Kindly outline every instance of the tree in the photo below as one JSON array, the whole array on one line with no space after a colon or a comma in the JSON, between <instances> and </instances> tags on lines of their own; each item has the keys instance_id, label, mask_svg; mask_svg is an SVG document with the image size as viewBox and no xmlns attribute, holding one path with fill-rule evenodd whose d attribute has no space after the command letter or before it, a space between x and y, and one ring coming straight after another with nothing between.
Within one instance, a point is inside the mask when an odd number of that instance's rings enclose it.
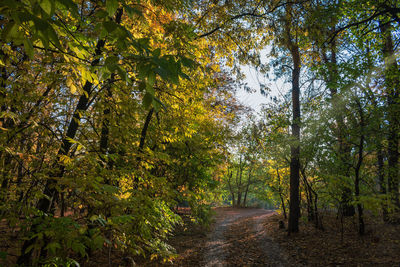
<instances>
[{"instance_id":1,"label":"tree","mask_svg":"<svg viewBox=\"0 0 400 267\"><path fill-rule=\"evenodd\" d=\"M107 1L103 2L83 1L51 1L12 2L8 1L1 4L2 25L1 86L0 94L1 118L1 199L9 199L1 207L1 214L13 228L18 223L25 240L18 263L26 265L49 262L60 256L64 260L71 256L82 262L96 250L101 250L105 242L110 249L117 243L119 248L137 254L170 257L172 249L164 242L167 236L181 220L173 211L178 198L190 202L196 218L205 222L206 189L215 187L214 179L218 174L229 124L235 117L235 99L232 95L230 82L210 53L207 42L196 40L193 30L184 19L175 13L185 11L186 3L178 1Z\"/></svg>"}]
</instances>

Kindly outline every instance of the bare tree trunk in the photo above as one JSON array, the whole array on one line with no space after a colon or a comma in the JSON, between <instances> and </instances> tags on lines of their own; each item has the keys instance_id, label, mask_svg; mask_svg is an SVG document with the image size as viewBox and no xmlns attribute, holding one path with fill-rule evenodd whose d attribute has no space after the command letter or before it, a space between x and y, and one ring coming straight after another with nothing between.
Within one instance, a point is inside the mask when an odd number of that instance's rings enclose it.
<instances>
[{"instance_id":1,"label":"bare tree trunk","mask_svg":"<svg viewBox=\"0 0 400 267\"><path fill-rule=\"evenodd\" d=\"M387 199L386 195L387 193L387 184L385 179L384 166L384 153L382 148L381 145L378 149L377 162L378 160L378 176L379 182L380 194L384 196L383 202L382 205L382 213L383 219L386 223L388 220Z\"/></svg>"},{"instance_id":2,"label":"bare tree trunk","mask_svg":"<svg viewBox=\"0 0 400 267\"><path fill-rule=\"evenodd\" d=\"M136 159L138 164L140 163L142 159L141 155L140 155L143 151L144 146L148 128L154 112L154 108L151 108L148 112L142 129L141 134L138 152L139 152L139 154ZM139 180L137 176L135 176L134 179L134 188L137 189L138 187Z\"/></svg>"},{"instance_id":3,"label":"bare tree trunk","mask_svg":"<svg viewBox=\"0 0 400 267\"><path fill-rule=\"evenodd\" d=\"M228 171L228 184L229 188L232 198L232 207L236 206L235 205L235 195L234 191L232 187L231 180L233 175L233 171L229 172L229 168Z\"/></svg>"},{"instance_id":4,"label":"bare tree trunk","mask_svg":"<svg viewBox=\"0 0 400 267\"><path fill-rule=\"evenodd\" d=\"M397 207L397 212L400 206L399 199L399 149L398 151L399 143L399 139L400 121L399 117L400 105L400 86L399 71L395 55L390 24L384 24L380 26L384 41L383 53L385 62L385 77L387 100L387 110L388 132L387 140L388 140L388 189L390 196L391 203Z\"/></svg>"},{"instance_id":5,"label":"bare tree trunk","mask_svg":"<svg viewBox=\"0 0 400 267\"><path fill-rule=\"evenodd\" d=\"M107 95L105 99L105 105L106 105L103 112L103 117L101 133L100 140L99 148L101 153L100 155L101 159L107 167L108 165L109 167L109 162L107 158L107 155L109 147L109 128L110 120L109 118L111 111L110 107L109 107L112 96L111 86L114 81L115 75L115 73L112 73L107 86ZM106 181L107 184L110 181Z\"/></svg>"},{"instance_id":6,"label":"bare tree trunk","mask_svg":"<svg viewBox=\"0 0 400 267\"><path fill-rule=\"evenodd\" d=\"M279 170L277 167L276 170L278 181L278 192L281 202L282 209L284 216L285 221L287 219L287 215L286 210L285 203L282 192L281 181Z\"/></svg>"},{"instance_id":7,"label":"bare tree trunk","mask_svg":"<svg viewBox=\"0 0 400 267\"><path fill-rule=\"evenodd\" d=\"M335 134L336 134L338 141L338 146L336 150L337 155L339 160L339 174L347 177L350 176L350 171L348 163L351 157L350 154L350 146L346 141L344 132L345 126L344 119L341 111L342 107L342 99L337 90L338 84L337 80L338 78L338 72L336 48L336 43L334 38L330 46L330 57L328 57L325 51L322 51L322 56L326 65L327 65L328 71L327 77L325 77L325 81L330 91L332 107L335 111L336 116L335 117L337 130ZM352 193L350 188L345 185L342 189L341 202L341 213L345 216L353 216L355 213L355 207L351 204L352 198ZM335 32L335 27L331 28L331 32Z\"/></svg>"},{"instance_id":8,"label":"bare tree trunk","mask_svg":"<svg viewBox=\"0 0 400 267\"><path fill-rule=\"evenodd\" d=\"M291 128L292 140L290 145L291 149L290 170L290 194L289 211L288 234L298 232L299 230L300 206L299 186L300 178L300 98L300 86L299 86L301 62L299 49L298 45L297 34L292 32L297 32L292 28L296 26L293 17L293 3L287 3L284 18L284 44L291 56L293 65L292 70L291 85L292 83L292 123Z\"/></svg>"},{"instance_id":9,"label":"bare tree trunk","mask_svg":"<svg viewBox=\"0 0 400 267\"><path fill-rule=\"evenodd\" d=\"M358 102L359 111L360 119L360 132L361 132L358 150L358 159L357 164L355 168L355 180L354 184L355 188L355 196L357 199L357 209L358 215L359 231L359 235L363 235L365 232L365 228L363 214L363 209L359 199L360 193L360 170L362 165L363 159L364 138L364 130L365 124L363 111L360 103Z\"/></svg>"},{"instance_id":10,"label":"bare tree trunk","mask_svg":"<svg viewBox=\"0 0 400 267\"><path fill-rule=\"evenodd\" d=\"M310 222L315 220L314 206L313 201L313 192L311 188L311 185L308 183L307 178L305 172L305 167L303 168L302 166L301 170L301 174L303 182L307 200L306 206L307 204L308 221Z\"/></svg>"},{"instance_id":11,"label":"bare tree trunk","mask_svg":"<svg viewBox=\"0 0 400 267\"><path fill-rule=\"evenodd\" d=\"M240 157L239 166L239 168L236 176L237 194L237 201L236 206L239 207L241 206L242 188L242 173L243 169L242 162L242 157Z\"/></svg>"},{"instance_id":12,"label":"bare tree trunk","mask_svg":"<svg viewBox=\"0 0 400 267\"><path fill-rule=\"evenodd\" d=\"M251 177L252 168L250 168L249 171L248 175L248 179L246 187L245 192L243 203L244 208L246 205L247 197L249 189L251 182L252 175Z\"/></svg>"},{"instance_id":13,"label":"bare tree trunk","mask_svg":"<svg viewBox=\"0 0 400 267\"><path fill-rule=\"evenodd\" d=\"M289 233L293 233L299 231L298 223L300 215L299 181L300 179L300 110L300 89L299 85L300 67L300 57L298 45L291 43L290 48L293 62L292 81L292 109L293 114L292 121L292 134L293 142L291 146L290 179L290 195L289 218L289 223L288 227Z\"/></svg>"}]
</instances>

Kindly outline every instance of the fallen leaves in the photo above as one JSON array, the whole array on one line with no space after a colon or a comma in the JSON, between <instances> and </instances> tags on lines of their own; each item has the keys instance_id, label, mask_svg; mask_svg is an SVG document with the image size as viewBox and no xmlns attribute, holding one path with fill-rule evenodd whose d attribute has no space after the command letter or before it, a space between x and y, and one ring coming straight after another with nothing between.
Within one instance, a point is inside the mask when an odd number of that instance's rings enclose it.
<instances>
[{"instance_id":1,"label":"fallen leaves","mask_svg":"<svg viewBox=\"0 0 400 267\"><path fill-rule=\"evenodd\" d=\"M315 229L312 224L301 223L300 233L287 236L286 231L278 229L278 221L283 219L278 215L274 215L268 218L264 225L268 230L269 234L275 239L288 254L295 263L311 266L400 266L400 225L392 225L384 224L379 218L373 217L368 217L366 227L367 231L365 235L361 237L357 235L357 224L354 218L351 217L344 220L343 242L341 239L340 220L333 214L324 214L324 220L323 220L325 231Z\"/></svg>"}]
</instances>

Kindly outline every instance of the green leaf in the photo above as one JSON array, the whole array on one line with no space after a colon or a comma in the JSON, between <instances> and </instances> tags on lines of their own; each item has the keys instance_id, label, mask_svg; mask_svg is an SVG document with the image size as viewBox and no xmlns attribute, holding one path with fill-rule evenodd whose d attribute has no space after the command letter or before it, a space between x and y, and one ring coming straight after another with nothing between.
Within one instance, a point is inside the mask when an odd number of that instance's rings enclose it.
<instances>
[{"instance_id":1,"label":"green leaf","mask_svg":"<svg viewBox=\"0 0 400 267\"><path fill-rule=\"evenodd\" d=\"M59 243L55 242L52 242L48 244L45 248L45 249L49 251L53 254L56 254L57 249L61 249L61 245Z\"/></svg>"},{"instance_id":2,"label":"green leaf","mask_svg":"<svg viewBox=\"0 0 400 267\"><path fill-rule=\"evenodd\" d=\"M37 30L37 31L42 32L46 32L48 27L50 26L48 22L44 20L37 17L33 17L34 24Z\"/></svg>"},{"instance_id":3,"label":"green leaf","mask_svg":"<svg viewBox=\"0 0 400 267\"><path fill-rule=\"evenodd\" d=\"M152 107L153 106L156 112L158 112L160 110L161 106L159 102L157 101L156 100L154 96L152 103Z\"/></svg>"},{"instance_id":4,"label":"green leaf","mask_svg":"<svg viewBox=\"0 0 400 267\"><path fill-rule=\"evenodd\" d=\"M1 259L5 260L7 256L7 252L3 251L0 251L0 259Z\"/></svg>"},{"instance_id":5,"label":"green leaf","mask_svg":"<svg viewBox=\"0 0 400 267\"><path fill-rule=\"evenodd\" d=\"M30 59L33 59L34 53L33 45L30 39L29 38L25 38L24 41L24 46L26 54L28 55Z\"/></svg>"},{"instance_id":6,"label":"green leaf","mask_svg":"<svg viewBox=\"0 0 400 267\"><path fill-rule=\"evenodd\" d=\"M63 6L75 17L79 17L79 14L77 4L76 4L71 0L57 0L57 4L58 3Z\"/></svg>"},{"instance_id":7,"label":"green leaf","mask_svg":"<svg viewBox=\"0 0 400 267\"><path fill-rule=\"evenodd\" d=\"M137 66L138 76L140 80L142 80L146 79L148 75L151 71L151 66L148 64L138 64Z\"/></svg>"},{"instance_id":8,"label":"green leaf","mask_svg":"<svg viewBox=\"0 0 400 267\"><path fill-rule=\"evenodd\" d=\"M108 14L107 11L103 10L98 10L95 14L95 16L101 19L105 17L107 17Z\"/></svg>"},{"instance_id":9,"label":"green leaf","mask_svg":"<svg viewBox=\"0 0 400 267\"><path fill-rule=\"evenodd\" d=\"M108 185L104 184L106 185L101 186L103 187L103 191L108 192L106 193L114 194L118 193L120 189L118 188L120 187Z\"/></svg>"},{"instance_id":10,"label":"green leaf","mask_svg":"<svg viewBox=\"0 0 400 267\"><path fill-rule=\"evenodd\" d=\"M76 261L73 259L69 259L68 257L67 262L69 265L66 266L70 266L73 267L71 266L80 267L80 264Z\"/></svg>"},{"instance_id":11,"label":"green leaf","mask_svg":"<svg viewBox=\"0 0 400 267\"><path fill-rule=\"evenodd\" d=\"M102 226L104 226L108 223L107 222L104 218L103 219L100 215L99 218L95 221Z\"/></svg>"},{"instance_id":12,"label":"green leaf","mask_svg":"<svg viewBox=\"0 0 400 267\"><path fill-rule=\"evenodd\" d=\"M50 24L47 30L47 31L49 38L58 49L63 50L63 49L60 42L58 37L55 31L51 25Z\"/></svg>"},{"instance_id":13,"label":"green leaf","mask_svg":"<svg viewBox=\"0 0 400 267\"><path fill-rule=\"evenodd\" d=\"M105 63L104 63L107 68L109 68L109 66L113 66L117 64L119 60L117 56L110 56L106 58ZM115 67L112 68L115 69Z\"/></svg>"},{"instance_id":14,"label":"green leaf","mask_svg":"<svg viewBox=\"0 0 400 267\"><path fill-rule=\"evenodd\" d=\"M156 69L155 68L155 73L157 73L163 80L167 80L169 75L168 70L167 72L164 68L160 67Z\"/></svg>"},{"instance_id":15,"label":"green leaf","mask_svg":"<svg viewBox=\"0 0 400 267\"><path fill-rule=\"evenodd\" d=\"M11 0L2 0L4 1L0 1L0 8L7 7L12 10L12 9L16 9L18 7L19 1Z\"/></svg>"},{"instance_id":16,"label":"green leaf","mask_svg":"<svg viewBox=\"0 0 400 267\"><path fill-rule=\"evenodd\" d=\"M45 48L47 49L48 48L49 38L49 34L47 30L50 24L45 21L36 17L33 18L33 19L36 30L37 30L39 39L41 40L44 47Z\"/></svg>"},{"instance_id":17,"label":"green leaf","mask_svg":"<svg viewBox=\"0 0 400 267\"><path fill-rule=\"evenodd\" d=\"M179 78L177 74L178 73L170 73L172 74L168 76L169 80L173 83L175 84L179 84Z\"/></svg>"},{"instance_id":18,"label":"green leaf","mask_svg":"<svg viewBox=\"0 0 400 267\"><path fill-rule=\"evenodd\" d=\"M130 18L134 18L135 15L142 17L143 17L143 15L141 11L135 8L131 7L128 5L125 4L123 5L125 10Z\"/></svg>"},{"instance_id":19,"label":"green leaf","mask_svg":"<svg viewBox=\"0 0 400 267\"><path fill-rule=\"evenodd\" d=\"M155 82L156 78L156 76L154 72L150 72L147 78L147 81L150 86L153 86Z\"/></svg>"},{"instance_id":20,"label":"green leaf","mask_svg":"<svg viewBox=\"0 0 400 267\"><path fill-rule=\"evenodd\" d=\"M11 22L7 24L2 32L2 36L1 36L3 40L14 41L14 40L19 38L20 35L18 29L19 28L17 24L15 22Z\"/></svg>"},{"instance_id":21,"label":"green leaf","mask_svg":"<svg viewBox=\"0 0 400 267\"><path fill-rule=\"evenodd\" d=\"M190 68L194 66L195 64L196 63L192 60L188 58L184 57L180 59L182 60L181 61L182 65Z\"/></svg>"},{"instance_id":22,"label":"green leaf","mask_svg":"<svg viewBox=\"0 0 400 267\"><path fill-rule=\"evenodd\" d=\"M155 93L154 90L154 89L152 85L148 83L146 83L146 92L150 93L153 97Z\"/></svg>"},{"instance_id":23,"label":"green leaf","mask_svg":"<svg viewBox=\"0 0 400 267\"><path fill-rule=\"evenodd\" d=\"M144 96L142 101L143 104L146 109L149 108L153 100L153 95L148 92L146 92Z\"/></svg>"},{"instance_id":24,"label":"green leaf","mask_svg":"<svg viewBox=\"0 0 400 267\"><path fill-rule=\"evenodd\" d=\"M21 23L24 22L33 21L34 17L31 13L27 12L19 12L16 14L18 18Z\"/></svg>"},{"instance_id":25,"label":"green leaf","mask_svg":"<svg viewBox=\"0 0 400 267\"><path fill-rule=\"evenodd\" d=\"M55 10L55 4L54 0L41 0L39 3L40 6L49 17L50 17L54 14Z\"/></svg>"},{"instance_id":26,"label":"green leaf","mask_svg":"<svg viewBox=\"0 0 400 267\"><path fill-rule=\"evenodd\" d=\"M178 74L180 75L178 76L180 76L185 79L188 80L190 80L190 77L184 73L182 72Z\"/></svg>"},{"instance_id":27,"label":"green leaf","mask_svg":"<svg viewBox=\"0 0 400 267\"><path fill-rule=\"evenodd\" d=\"M127 81L128 76L127 75L125 70L119 66L116 66L116 69L119 75L123 81Z\"/></svg>"},{"instance_id":28,"label":"green leaf","mask_svg":"<svg viewBox=\"0 0 400 267\"><path fill-rule=\"evenodd\" d=\"M144 82L140 82L138 88L139 91L143 92L146 88L146 83Z\"/></svg>"},{"instance_id":29,"label":"green leaf","mask_svg":"<svg viewBox=\"0 0 400 267\"><path fill-rule=\"evenodd\" d=\"M29 246L25 249L25 253L27 253L34 249L36 245L34 244L33 244Z\"/></svg>"},{"instance_id":30,"label":"green leaf","mask_svg":"<svg viewBox=\"0 0 400 267\"><path fill-rule=\"evenodd\" d=\"M115 13L118 8L118 0L106 0L106 9L108 13L108 15L112 17Z\"/></svg>"},{"instance_id":31,"label":"green leaf","mask_svg":"<svg viewBox=\"0 0 400 267\"><path fill-rule=\"evenodd\" d=\"M98 219L100 217L97 215L92 215L89 220L93 222L94 221Z\"/></svg>"},{"instance_id":32,"label":"green leaf","mask_svg":"<svg viewBox=\"0 0 400 267\"><path fill-rule=\"evenodd\" d=\"M160 58L161 50L162 49L158 48L154 50L152 54L153 54L153 56L158 58L159 56Z\"/></svg>"},{"instance_id":33,"label":"green leaf","mask_svg":"<svg viewBox=\"0 0 400 267\"><path fill-rule=\"evenodd\" d=\"M103 26L109 34L110 33L111 33L117 29L118 25L119 24L117 24L113 21L105 21L104 23L103 21Z\"/></svg>"},{"instance_id":34,"label":"green leaf","mask_svg":"<svg viewBox=\"0 0 400 267\"><path fill-rule=\"evenodd\" d=\"M74 252L76 252L80 253L82 257L86 255L86 249L85 245L79 242L75 242L73 243L72 243L71 247Z\"/></svg>"},{"instance_id":35,"label":"green leaf","mask_svg":"<svg viewBox=\"0 0 400 267\"><path fill-rule=\"evenodd\" d=\"M162 106L165 111L167 109L163 102L158 98L154 96L153 95L154 100L153 98L153 104L156 103L158 103L155 105Z\"/></svg>"},{"instance_id":36,"label":"green leaf","mask_svg":"<svg viewBox=\"0 0 400 267\"><path fill-rule=\"evenodd\" d=\"M94 247L94 249L98 249L102 248L103 245L105 241L103 237L99 235L96 236L92 238L92 242Z\"/></svg>"}]
</instances>

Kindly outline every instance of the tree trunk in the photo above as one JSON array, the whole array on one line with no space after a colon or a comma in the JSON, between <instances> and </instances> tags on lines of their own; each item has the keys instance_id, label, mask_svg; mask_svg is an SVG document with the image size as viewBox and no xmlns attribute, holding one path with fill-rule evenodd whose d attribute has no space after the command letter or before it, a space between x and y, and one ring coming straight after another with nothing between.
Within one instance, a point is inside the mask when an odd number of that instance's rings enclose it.
<instances>
[{"instance_id":1,"label":"tree trunk","mask_svg":"<svg viewBox=\"0 0 400 267\"><path fill-rule=\"evenodd\" d=\"M236 206L239 207L241 206L242 187L242 170L243 172L242 163L242 157L240 157L239 168L236 177L237 195L237 201Z\"/></svg>"},{"instance_id":2,"label":"tree trunk","mask_svg":"<svg viewBox=\"0 0 400 267\"><path fill-rule=\"evenodd\" d=\"M145 120L141 133L140 141L138 150L139 154L136 159L137 161L137 165L138 163L138 166L142 159L141 154L143 151L144 146L148 128L154 112L154 108L151 108L148 113ZM138 188L139 180L137 176L135 176L134 179L134 188L136 189Z\"/></svg>"},{"instance_id":3,"label":"tree trunk","mask_svg":"<svg viewBox=\"0 0 400 267\"><path fill-rule=\"evenodd\" d=\"M390 28L391 24L384 24L380 26L384 41L383 55L385 62L385 80L386 88L388 132L387 141L388 139L388 172L387 170L388 178L388 190L392 204L396 207L397 212L400 206L399 199L399 169L398 165L399 157L399 153L398 149L399 145L399 139L400 121L399 117L400 105L400 88L399 71L396 60Z\"/></svg>"},{"instance_id":4,"label":"tree trunk","mask_svg":"<svg viewBox=\"0 0 400 267\"><path fill-rule=\"evenodd\" d=\"M286 13L284 26L285 28L285 46L289 51L292 58L292 90L292 124L291 128L292 132L291 152L290 169L290 194L289 211L288 234L297 232L299 231L300 205L299 191L300 171L300 92L300 88L299 84L301 63L300 54L296 36L293 36L292 31L293 24L292 13L292 7L293 3L288 3L286 7Z\"/></svg>"},{"instance_id":5,"label":"tree trunk","mask_svg":"<svg viewBox=\"0 0 400 267\"><path fill-rule=\"evenodd\" d=\"M252 168L250 168L249 171L248 175L248 179L245 191L245 192L243 203L244 208L246 205L247 197L249 189L251 182L251 174Z\"/></svg>"},{"instance_id":6,"label":"tree trunk","mask_svg":"<svg viewBox=\"0 0 400 267\"><path fill-rule=\"evenodd\" d=\"M378 149L377 159L378 163L378 176L379 182L380 194L384 196L384 198L382 201L382 216L384 221L387 222L388 220L387 200L386 193L387 195L387 184L385 180L384 165L384 153L382 148L381 145Z\"/></svg>"},{"instance_id":7,"label":"tree trunk","mask_svg":"<svg viewBox=\"0 0 400 267\"><path fill-rule=\"evenodd\" d=\"M293 62L292 81L292 109L293 114L292 123L292 136L293 142L291 146L290 179L290 195L289 218L289 223L288 227L289 233L293 233L299 231L298 223L300 215L299 183L300 177L300 106L300 89L299 85L300 65L300 58L299 49L297 44L291 44L291 53Z\"/></svg>"},{"instance_id":8,"label":"tree trunk","mask_svg":"<svg viewBox=\"0 0 400 267\"><path fill-rule=\"evenodd\" d=\"M342 105L342 97L338 93L338 81L337 83L338 76L338 72L336 48L335 38L330 45L330 57L328 57L325 51L322 51L322 56L328 69L328 73L325 79L326 84L330 91L332 107L336 115L335 117L337 130L335 133L338 141L338 146L336 151L339 161L338 174L346 177L350 176L349 162L351 157L350 154L351 150L349 145L346 141L344 132L345 126L344 119L341 111L344 107ZM345 185L341 190L341 212L343 216L353 216L355 213L355 207L351 204L352 198L352 190ZM330 32L335 32L335 27L333 27Z\"/></svg>"},{"instance_id":9,"label":"tree trunk","mask_svg":"<svg viewBox=\"0 0 400 267\"><path fill-rule=\"evenodd\" d=\"M233 171L229 172L229 168L228 170L228 185L232 198L232 207L236 206L235 205L235 196L234 191L232 187L231 180L233 175Z\"/></svg>"},{"instance_id":10,"label":"tree trunk","mask_svg":"<svg viewBox=\"0 0 400 267\"><path fill-rule=\"evenodd\" d=\"M363 209L359 199L360 195L360 170L362 165L363 159L364 138L364 130L365 124L363 110L360 103L358 102L359 111L360 119L360 133L361 131L360 137L358 153L358 159L357 164L355 168L355 180L354 184L355 188L355 196L357 200L358 224L359 222L359 235L363 235L365 231L365 228L363 214Z\"/></svg>"},{"instance_id":11,"label":"tree trunk","mask_svg":"<svg viewBox=\"0 0 400 267\"><path fill-rule=\"evenodd\" d=\"M307 213L308 221L310 222L315 220L314 206L313 201L313 191L310 184L308 183L307 178L305 172L305 168L301 167L301 174L303 182L307 200Z\"/></svg>"},{"instance_id":12,"label":"tree trunk","mask_svg":"<svg viewBox=\"0 0 400 267\"><path fill-rule=\"evenodd\" d=\"M276 170L278 181L278 192L281 202L282 209L284 216L285 221L287 218L287 216L285 204L282 192L281 181L278 167Z\"/></svg>"}]
</instances>

